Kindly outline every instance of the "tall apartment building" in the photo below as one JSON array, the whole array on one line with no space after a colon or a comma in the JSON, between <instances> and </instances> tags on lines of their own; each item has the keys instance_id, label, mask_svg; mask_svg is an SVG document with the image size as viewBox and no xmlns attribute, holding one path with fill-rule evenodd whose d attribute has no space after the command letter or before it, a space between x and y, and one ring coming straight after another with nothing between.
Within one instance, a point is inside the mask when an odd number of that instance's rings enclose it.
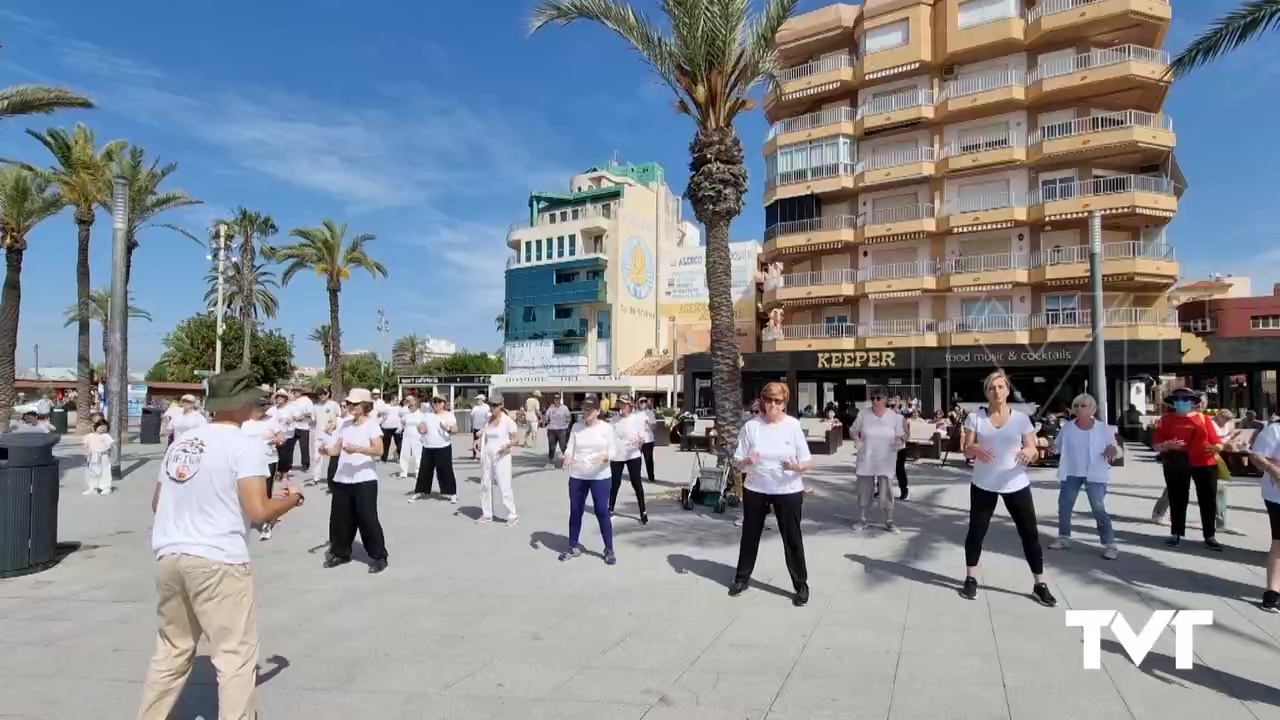
<instances>
[{"instance_id":1,"label":"tall apartment building","mask_svg":"<svg viewBox=\"0 0 1280 720\"><path fill-rule=\"evenodd\" d=\"M504 353L506 382L527 389L559 388L610 391L621 387L615 376L647 355L664 348L670 331L660 311L660 267L682 242L686 222L682 224L680 199L667 188L663 168L655 163L636 164L611 162L593 167L571 179L565 192L536 192L530 195L527 220L511 227L507 241L514 254L507 261Z\"/></svg>"},{"instance_id":2,"label":"tall apartment building","mask_svg":"<svg viewBox=\"0 0 1280 720\"><path fill-rule=\"evenodd\" d=\"M457 347L455 343L448 340L427 336L420 339L417 347L412 350L405 348L394 349L392 355L392 366L395 371L401 373L411 372L417 366L435 360L451 356L457 353Z\"/></svg>"},{"instance_id":3,"label":"tall apartment building","mask_svg":"<svg viewBox=\"0 0 1280 720\"><path fill-rule=\"evenodd\" d=\"M784 62L780 86L767 97L765 262L774 266L763 297L764 311L776 311L763 333L765 351L801 353L789 363L797 372L867 370L870 385L896 385L895 394L926 396L930 410L957 399L981 399L974 386L992 366L1029 368L1015 383L1020 396L1060 396L1083 387L1092 312L1105 312L1110 362L1135 366L1165 355L1180 337L1177 320L1165 297L1180 272L1164 230L1177 211L1184 182L1174 157L1173 123L1161 112L1169 87L1163 42L1172 17L1166 0L868 0L862 5L834 4L787 22L777 39ZM1088 216L1101 212L1105 308L1093 308L1088 290ZM856 391L817 372L799 389L822 403ZM1059 372L1072 373L1057 391Z\"/></svg>"}]
</instances>

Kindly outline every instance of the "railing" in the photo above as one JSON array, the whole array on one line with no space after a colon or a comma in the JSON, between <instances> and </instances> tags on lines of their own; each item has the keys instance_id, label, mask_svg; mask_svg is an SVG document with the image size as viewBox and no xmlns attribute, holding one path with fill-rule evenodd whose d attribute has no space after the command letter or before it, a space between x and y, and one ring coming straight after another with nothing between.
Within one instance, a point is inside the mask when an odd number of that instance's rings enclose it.
<instances>
[{"instance_id":1,"label":"railing","mask_svg":"<svg viewBox=\"0 0 1280 720\"><path fill-rule=\"evenodd\" d=\"M916 107L931 106L935 105L935 95L932 89L915 88L906 90L884 97L873 99L860 106L857 111L857 119L870 115L883 114Z\"/></svg>"},{"instance_id":2,"label":"railing","mask_svg":"<svg viewBox=\"0 0 1280 720\"><path fill-rule=\"evenodd\" d=\"M1002 132L956 140L945 145L942 150L941 157L952 157L1014 147L1023 147L1022 134L1016 131Z\"/></svg>"},{"instance_id":3,"label":"railing","mask_svg":"<svg viewBox=\"0 0 1280 720\"><path fill-rule=\"evenodd\" d=\"M1180 325L1189 332L1196 333L1208 333L1215 332L1217 328L1215 319L1208 317L1189 319Z\"/></svg>"},{"instance_id":4,"label":"railing","mask_svg":"<svg viewBox=\"0 0 1280 720\"><path fill-rule=\"evenodd\" d=\"M889 336L911 336L934 333L938 332L938 322L932 319L911 319L909 320L887 320L873 321L863 326L859 331L862 336L884 337Z\"/></svg>"},{"instance_id":5,"label":"railing","mask_svg":"<svg viewBox=\"0 0 1280 720\"><path fill-rule=\"evenodd\" d=\"M862 172L927 162L936 162L936 150L931 146L920 146L915 148L899 150L885 153L877 153L873 151L871 156L858 164L857 171Z\"/></svg>"},{"instance_id":6,"label":"railing","mask_svg":"<svg viewBox=\"0 0 1280 720\"><path fill-rule=\"evenodd\" d=\"M1030 204L1035 205L1081 197L1088 197L1133 192L1144 192L1168 195L1174 195L1175 185L1171 179L1152 175L1122 175L1118 176L1103 177L1082 181L1046 185L1032 192L1030 196Z\"/></svg>"},{"instance_id":7,"label":"railing","mask_svg":"<svg viewBox=\"0 0 1280 720\"><path fill-rule=\"evenodd\" d=\"M1030 84L1042 79L1061 76L1093 68L1103 67L1130 61L1164 65L1169 65L1169 54L1165 51L1130 44L1103 49L1098 49L1068 58L1057 59L1042 63L1027 75L1027 83Z\"/></svg>"},{"instance_id":8,"label":"railing","mask_svg":"<svg viewBox=\"0 0 1280 720\"><path fill-rule=\"evenodd\" d=\"M784 325L781 329L781 339L796 340L832 338L857 338L857 326L851 323L817 323L804 325Z\"/></svg>"},{"instance_id":9,"label":"railing","mask_svg":"<svg viewBox=\"0 0 1280 720\"><path fill-rule=\"evenodd\" d=\"M1068 11L1094 3L1101 0L1041 0L1035 7L1028 9L1026 17L1027 22L1033 22L1043 17ZM1163 3L1168 4L1168 0L1156 0Z\"/></svg>"},{"instance_id":10,"label":"railing","mask_svg":"<svg viewBox=\"0 0 1280 720\"><path fill-rule=\"evenodd\" d=\"M1124 241L1102 244L1102 260L1137 259L1175 260L1174 247L1162 244L1133 241ZM1063 247L1045 248L1034 254L1032 258L1032 267L1038 267L1067 264L1080 264L1089 262L1089 245L1075 245Z\"/></svg>"},{"instance_id":11,"label":"railing","mask_svg":"<svg viewBox=\"0 0 1280 720\"><path fill-rule=\"evenodd\" d=\"M855 163L848 161L840 161L821 165L815 167L784 171L778 171L774 176L766 178L766 187L770 187L854 174L855 168Z\"/></svg>"},{"instance_id":12,"label":"railing","mask_svg":"<svg viewBox=\"0 0 1280 720\"><path fill-rule=\"evenodd\" d=\"M1037 144L1043 141L1070 137L1127 127L1139 127L1169 131L1173 129L1172 119L1163 114L1155 114L1132 110L1126 110L1115 112L1098 114L1043 126L1029 135L1029 144Z\"/></svg>"},{"instance_id":13,"label":"railing","mask_svg":"<svg viewBox=\"0 0 1280 720\"><path fill-rule=\"evenodd\" d=\"M851 230L856 229L858 220L856 215L838 215L826 217L784 222L778 223L766 229L763 237L768 241L780 236L838 230Z\"/></svg>"},{"instance_id":14,"label":"railing","mask_svg":"<svg viewBox=\"0 0 1280 720\"><path fill-rule=\"evenodd\" d=\"M1026 85L1026 73L1020 69L1006 68L947 82L939 98L940 102L947 99L981 93L1006 87L1021 87Z\"/></svg>"},{"instance_id":15,"label":"railing","mask_svg":"<svg viewBox=\"0 0 1280 720\"><path fill-rule=\"evenodd\" d=\"M585 318L571 318L569 319L527 322L519 321L509 321L510 325L505 334L507 340L553 339L579 339L586 338L591 324Z\"/></svg>"},{"instance_id":16,"label":"railing","mask_svg":"<svg viewBox=\"0 0 1280 720\"><path fill-rule=\"evenodd\" d=\"M800 79L812 75L835 70L856 67L857 61L856 55L845 52L838 52L822 56L805 64L781 70L778 74L779 82L784 83Z\"/></svg>"},{"instance_id":17,"label":"railing","mask_svg":"<svg viewBox=\"0 0 1280 720\"><path fill-rule=\"evenodd\" d=\"M1019 269L1026 269L1030 264L1028 256L1024 254L1002 253L988 254L951 258L946 261L944 266L946 273L972 273Z\"/></svg>"},{"instance_id":18,"label":"railing","mask_svg":"<svg viewBox=\"0 0 1280 720\"><path fill-rule=\"evenodd\" d=\"M944 213L948 215L978 212L984 212L992 210L1024 206L1022 199L1018 193L1008 192L1001 192L969 197L959 197L948 200L944 206Z\"/></svg>"},{"instance_id":19,"label":"railing","mask_svg":"<svg viewBox=\"0 0 1280 720\"><path fill-rule=\"evenodd\" d=\"M607 260L607 255L600 252L577 252L576 254L557 257L546 257L541 260L532 259L526 262L522 261L522 255L511 256L507 258L506 265L507 269L545 265L590 259Z\"/></svg>"},{"instance_id":20,"label":"railing","mask_svg":"<svg viewBox=\"0 0 1280 720\"><path fill-rule=\"evenodd\" d=\"M1147 326L1174 327L1178 326L1176 311L1147 308L1115 307L1104 310L1104 325L1111 327L1126 327ZM1035 329L1050 328L1086 328L1092 326L1092 314L1090 308L1082 309L1063 309L1051 310L1032 316L1031 327Z\"/></svg>"},{"instance_id":21,"label":"railing","mask_svg":"<svg viewBox=\"0 0 1280 720\"><path fill-rule=\"evenodd\" d=\"M585 205L578 208L578 215L574 218L571 211L567 219L553 223L540 216L535 224L527 221L512 223L509 228L509 232L537 226L547 226L555 224L567 224L586 219L594 219L599 218L612 219L614 213L611 205Z\"/></svg>"},{"instance_id":22,"label":"railing","mask_svg":"<svg viewBox=\"0 0 1280 720\"><path fill-rule=\"evenodd\" d=\"M779 287L808 287L839 284L851 284L856 283L858 278L856 270L848 269L814 271L788 274L782 275Z\"/></svg>"},{"instance_id":23,"label":"railing","mask_svg":"<svg viewBox=\"0 0 1280 720\"><path fill-rule=\"evenodd\" d=\"M784 133L800 132L843 122L853 122L856 118L856 111L850 107L834 107L799 116L782 120L773 124L768 134L768 139Z\"/></svg>"},{"instance_id":24,"label":"railing","mask_svg":"<svg viewBox=\"0 0 1280 720\"><path fill-rule=\"evenodd\" d=\"M908 205L879 209L859 216L861 225L877 225L931 218L935 217L935 208L931 203Z\"/></svg>"},{"instance_id":25,"label":"railing","mask_svg":"<svg viewBox=\"0 0 1280 720\"><path fill-rule=\"evenodd\" d=\"M999 332L1024 330L1028 329L1030 322L1029 316L1024 314L1009 314L1007 315L995 315L963 317L948 321L946 332Z\"/></svg>"},{"instance_id":26,"label":"railing","mask_svg":"<svg viewBox=\"0 0 1280 720\"><path fill-rule=\"evenodd\" d=\"M937 274L937 264L931 260L924 260L873 265L859 270L859 279L862 281L885 280L931 276Z\"/></svg>"}]
</instances>

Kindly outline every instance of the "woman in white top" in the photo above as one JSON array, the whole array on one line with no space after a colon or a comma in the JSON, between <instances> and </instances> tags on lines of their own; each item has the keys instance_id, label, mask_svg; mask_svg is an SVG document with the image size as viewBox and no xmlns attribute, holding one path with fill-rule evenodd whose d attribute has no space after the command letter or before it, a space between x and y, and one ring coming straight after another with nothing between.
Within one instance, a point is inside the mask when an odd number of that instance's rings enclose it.
<instances>
[{"instance_id":1,"label":"woman in white top","mask_svg":"<svg viewBox=\"0 0 1280 720\"><path fill-rule=\"evenodd\" d=\"M481 461L480 497L482 514L477 523L491 523L493 519L492 513L493 485L497 483L503 504L507 511L506 523L510 528L518 524L518 514L515 506L512 485L512 463L511 454L516 443L519 430L517 424L509 415L500 397L495 396L489 399L491 414L489 419L481 429L478 448Z\"/></svg>"},{"instance_id":2,"label":"woman in white top","mask_svg":"<svg viewBox=\"0 0 1280 720\"><path fill-rule=\"evenodd\" d=\"M646 417L646 424L645 439L640 448L643 459L648 482L652 483L656 482L655 477L654 452L656 432L659 431L657 418L648 398L641 397L637 401L637 412ZM665 425L660 431L666 432Z\"/></svg>"},{"instance_id":3,"label":"woman in white top","mask_svg":"<svg viewBox=\"0 0 1280 720\"><path fill-rule=\"evenodd\" d=\"M404 410L401 417L402 423L402 441L400 457L400 469L399 476L403 478L416 477L418 472L422 450L422 436L419 427L423 422L425 414L420 407L418 398L410 394L405 400Z\"/></svg>"},{"instance_id":4,"label":"woman in white top","mask_svg":"<svg viewBox=\"0 0 1280 720\"><path fill-rule=\"evenodd\" d=\"M446 399L434 396L431 401L433 412L424 412L418 429L422 439L422 452L414 493L409 500L410 504L430 496L433 478L438 478L441 495L455 505L458 501L456 480L453 468L452 437L457 431L458 424L455 415L448 409Z\"/></svg>"},{"instance_id":5,"label":"woman in white top","mask_svg":"<svg viewBox=\"0 0 1280 720\"><path fill-rule=\"evenodd\" d=\"M272 498L278 455L278 449L286 441L279 422L274 418L265 415L270 402L263 398L254 404L249 418L240 425L241 434L258 444L269 471L267 479L267 496ZM266 541L272 538L273 523L267 522L260 525L260 540Z\"/></svg>"},{"instance_id":6,"label":"woman in white top","mask_svg":"<svg viewBox=\"0 0 1280 720\"><path fill-rule=\"evenodd\" d=\"M976 599L978 592L978 566L986 534L997 503L1002 499L1020 537L1025 557L1033 575L1032 597L1044 606L1053 607L1057 603L1043 580L1043 556L1040 544L1030 483L1025 466L1038 457L1035 429L1027 415L1008 406L1007 401L1010 391L1009 378L998 370L989 375L983 383L988 406L971 414L965 420L961 449L965 457L973 461L973 472L970 488L970 508L969 527L965 542L966 578L960 593L967 599Z\"/></svg>"},{"instance_id":7,"label":"woman in white top","mask_svg":"<svg viewBox=\"0 0 1280 720\"><path fill-rule=\"evenodd\" d=\"M771 382L764 386L760 397L761 413L744 424L734 456L735 463L746 473L742 500L743 514L741 543L735 578L729 589L729 596L738 596L747 589L754 569L767 512L772 509L783 544L786 563L794 588L793 605L800 606L807 604L809 597L801 524L804 491L803 474L810 469L812 460L805 434L798 419L785 414L791 391L785 383Z\"/></svg>"},{"instance_id":8,"label":"woman in white top","mask_svg":"<svg viewBox=\"0 0 1280 720\"><path fill-rule=\"evenodd\" d=\"M383 450L380 460L386 463L390 454L392 460L398 461L400 455L403 451L402 441L402 414L404 409L396 398L392 396L391 401L380 406L379 424L383 435ZM392 456L391 449L394 444L395 451Z\"/></svg>"},{"instance_id":9,"label":"woman in white top","mask_svg":"<svg viewBox=\"0 0 1280 720\"><path fill-rule=\"evenodd\" d=\"M886 531L897 534L899 530L893 520L894 498L889 479L895 475L898 450L904 446L907 434L904 416L888 408L883 393L875 392L871 398L871 408L858 414L851 427L850 434L855 443L857 450L855 469L860 518L854 525L854 531L863 531L867 526L867 513L873 502L874 496L878 495L880 507L884 516Z\"/></svg>"},{"instance_id":10,"label":"woman in white top","mask_svg":"<svg viewBox=\"0 0 1280 720\"><path fill-rule=\"evenodd\" d=\"M1105 558L1113 560L1118 556L1111 519L1105 507L1105 499L1111 463L1118 455L1118 445L1114 434L1109 427L1095 418L1097 410L1096 400L1090 394L1081 394L1072 401L1073 420L1064 424L1054 440L1054 453L1059 457L1058 476L1060 484L1058 502L1058 538L1048 546L1052 549L1062 549L1068 546L1071 535L1071 516L1080 491L1084 488L1096 523Z\"/></svg>"},{"instance_id":11,"label":"woman in white top","mask_svg":"<svg viewBox=\"0 0 1280 720\"><path fill-rule=\"evenodd\" d=\"M1273 422L1263 429L1256 432L1250 452L1251 461L1266 474L1260 481L1262 497L1269 521L1271 542L1265 568L1266 583L1260 608L1267 613L1280 613L1280 424Z\"/></svg>"},{"instance_id":12,"label":"woman in white top","mask_svg":"<svg viewBox=\"0 0 1280 720\"><path fill-rule=\"evenodd\" d=\"M290 400L289 393L283 389L279 389L274 394L274 406L267 409L266 416L275 420L284 436L284 441L277 449L277 456L276 475L280 481L286 480L292 469L294 450L296 443L296 437L293 430L293 413L290 407Z\"/></svg>"},{"instance_id":13,"label":"woman in white top","mask_svg":"<svg viewBox=\"0 0 1280 720\"><path fill-rule=\"evenodd\" d=\"M623 394L618 400L620 412L614 422L616 453L610 460L611 482L609 512L613 516L622 480L622 475L625 467L636 497L642 524L648 523L642 479L642 453L641 448L646 439L648 427L648 417L642 412L634 411L631 397Z\"/></svg>"},{"instance_id":14,"label":"woman in white top","mask_svg":"<svg viewBox=\"0 0 1280 720\"><path fill-rule=\"evenodd\" d=\"M588 399L581 403L580 408L582 420L572 427L564 454L563 465L569 476L569 493L570 501L569 534L570 548L559 555L559 560L564 561L581 556L585 551L579 541L587 497L591 498L605 548L605 563L611 565L617 564L613 541L613 531L608 505L611 477L610 461L617 453L615 429L599 418L600 410L594 400Z\"/></svg>"},{"instance_id":15,"label":"woman in white top","mask_svg":"<svg viewBox=\"0 0 1280 720\"><path fill-rule=\"evenodd\" d=\"M179 442L184 434L207 424L207 420L197 407L196 397L188 394L181 397L182 411L174 416L171 421L169 427L172 436L171 444Z\"/></svg>"},{"instance_id":16,"label":"woman in white top","mask_svg":"<svg viewBox=\"0 0 1280 720\"><path fill-rule=\"evenodd\" d=\"M332 492L329 548L324 561L324 567L333 568L350 562L353 542L358 529L363 546L371 559L369 573L380 573L388 567L386 544L377 509L378 482L377 462L383 451L383 436L377 421L372 416L374 403L371 393L365 389L355 388L348 393L346 404L351 414L350 420L342 423L328 449L328 455L339 457Z\"/></svg>"}]
</instances>

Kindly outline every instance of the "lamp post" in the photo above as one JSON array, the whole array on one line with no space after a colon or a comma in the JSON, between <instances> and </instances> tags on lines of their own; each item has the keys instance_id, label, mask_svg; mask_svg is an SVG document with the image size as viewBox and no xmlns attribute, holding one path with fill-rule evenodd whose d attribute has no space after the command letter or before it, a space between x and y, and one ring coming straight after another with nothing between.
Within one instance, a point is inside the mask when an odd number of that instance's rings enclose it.
<instances>
[{"instance_id":1,"label":"lamp post","mask_svg":"<svg viewBox=\"0 0 1280 720\"><path fill-rule=\"evenodd\" d=\"M219 223L216 227L217 259L217 304L215 354L215 374L221 374L223 366L223 333L225 318L225 280L226 252L226 224ZM244 342L249 342L247 337Z\"/></svg>"},{"instance_id":2,"label":"lamp post","mask_svg":"<svg viewBox=\"0 0 1280 720\"><path fill-rule=\"evenodd\" d=\"M380 334L379 359L382 370L384 374L389 363L386 352L387 348L387 337L391 330L391 327L384 308L377 309L377 316L376 331Z\"/></svg>"},{"instance_id":3,"label":"lamp post","mask_svg":"<svg viewBox=\"0 0 1280 720\"><path fill-rule=\"evenodd\" d=\"M126 435L125 430L128 418L127 403L127 360L122 352L127 310L127 280L126 276L127 230L129 219L130 183L126 177L114 177L113 182L112 211L113 223L113 263L108 310L108 330L109 352L107 358L107 395L110 404L107 409L113 443L110 458L112 478L121 478L121 450Z\"/></svg>"},{"instance_id":4,"label":"lamp post","mask_svg":"<svg viewBox=\"0 0 1280 720\"><path fill-rule=\"evenodd\" d=\"M1098 419L1104 423L1109 423L1108 406L1108 393L1106 373L1105 336L1106 327L1102 277L1102 245L1101 212L1094 211L1089 214L1089 259L1092 302L1091 323L1093 354L1091 384L1096 401Z\"/></svg>"}]
</instances>

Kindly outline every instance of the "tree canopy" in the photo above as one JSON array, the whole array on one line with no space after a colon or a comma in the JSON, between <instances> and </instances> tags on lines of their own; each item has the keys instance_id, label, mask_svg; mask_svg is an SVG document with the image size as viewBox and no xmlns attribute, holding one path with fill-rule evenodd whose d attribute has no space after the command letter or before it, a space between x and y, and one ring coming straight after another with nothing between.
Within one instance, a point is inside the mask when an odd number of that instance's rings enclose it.
<instances>
[{"instance_id":1,"label":"tree canopy","mask_svg":"<svg viewBox=\"0 0 1280 720\"><path fill-rule=\"evenodd\" d=\"M414 370L413 374L424 375L456 375L479 374L488 375L499 374L503 373L503 363L501 358L483 353L477 353L464 350L452 355L434 359L429 362L418 365Z\"/></svg>"},{"instance_id":2,"label":"tree canopy","mask_svg":"<svg viewBox=\"0 0 1280 720\"><path fill-rule=\"evenodd\" d=\"M201 313L180 322L163 340L164 350L159 360L147 374L147 380L175 382L199 382L197 371L210 371L215 367L216 345L216 319L205 313ZM276 385L290 377L294 370L292 346L287 336L276 330L267 331L255 326L251 340L251 363L258 383ZM236 323L223 323L223 359L225 368L230 360L241 355L243 344L242 328Z\"/></svg>"}]
</instances>

